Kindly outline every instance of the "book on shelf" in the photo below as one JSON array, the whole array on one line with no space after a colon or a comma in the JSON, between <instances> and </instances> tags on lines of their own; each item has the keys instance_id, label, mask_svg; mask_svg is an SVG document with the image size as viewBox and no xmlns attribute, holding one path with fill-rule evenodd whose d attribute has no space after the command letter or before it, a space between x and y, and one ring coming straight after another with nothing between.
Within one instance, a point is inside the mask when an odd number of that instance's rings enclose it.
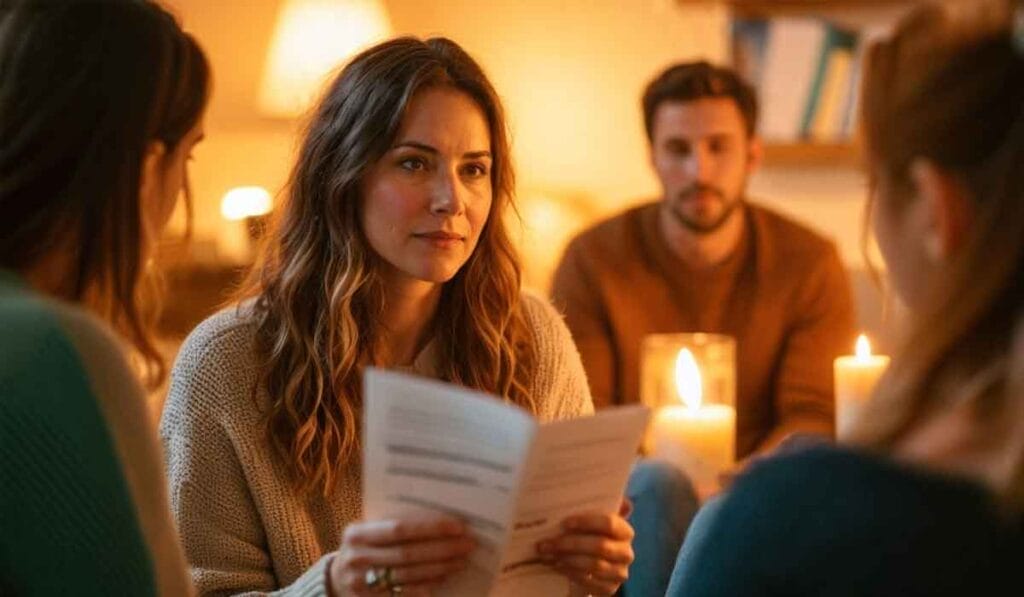
<instances>
[{"instance_id":1,"label":"book on shelf","mask_svg":"<svg viewBox=\"0 0 1024 597\"><path fill-rule=\"evenodd\" d=\"M818 63L810 96L807 102L801 129L802 138L817 141L837 141L841 138L843 118L842 113L847 107L846 103L849 99L848 91L851 79L851 65L857 42L856 34L826 24L825 40L818 54Z\"/></svg>"},{"instance_id":2,"label":"book on shelf","mask_svg":"<svg viewBox=\"0 0 1024 597\"><path fill-rule=\"evenodd\" d=\"M363 512L368 520L396 518L417 513L444 513L464 520L479 545L470 557L470 567L447 580L437 594L460 596L567 595L570 591L569 580L538 557L536 542L559 535L566 516L588 512L617 512L650 412L644 405L606 409L593 416L541 423L525 410L489 395L446 383L368 367L364 376Z\"/></svg>"},{"instance_id":3,"label":"book on shelf","mask_svg":"<svg viewBox=\"0 0 1024 597\"><path fill-rule=\"evenodd\" d=\"M757 88L761 87L763 80L764 56L768 41L768 22L760 19L737 19L732 22L732 36L731 34L733 66L735 70L743 75L746 80Z\"/></svg>"},{"instance_id":4,"label":"book on shelf","mask_svg":"<svg viewBox=\"0 0 1024 597\"><path fill-rule=\"evenodd\" d=\"M758 89L761 106L761 136L770 142L790 143L804 141L839 143L849 140L856 124L857 92L863 53L860 33L841 28L824 20L810 17L779 17L768 19L742 18L732 21L732 43L734 63L738 72Z\"/></svg>"}]
</instances>

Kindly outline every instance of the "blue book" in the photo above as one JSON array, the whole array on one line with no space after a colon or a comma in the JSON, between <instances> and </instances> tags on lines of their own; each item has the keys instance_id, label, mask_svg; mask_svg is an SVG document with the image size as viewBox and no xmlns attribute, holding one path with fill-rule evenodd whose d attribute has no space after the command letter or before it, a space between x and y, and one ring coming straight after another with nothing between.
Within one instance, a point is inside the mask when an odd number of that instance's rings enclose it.
<instances>
[{"instance_id":1,"label":"blue book","mask_svg":"<svg viewBox=\"0 0 1024 597\"><path fill-rule=\"evenodd\" d=\"M760 88L763 82L763 73L766 49L768 44L769 32L769 23L766 19L739 18L732 21L731 47L733 67L741 77L756 88Z\"/></svg>"},{"instance_id":2,"label":"blue book","mask_svg":"<svg viewBox=\"0 0 1024 597\"><path fill-rule=\"evenodd\" d=\"M855 51L857 43L857 34L829 24L822 24L825 28L825 39L818 56L818 61L810 91L803 115L800 131L800 138L807 139L812 136L815 121L818 111L822 109L830 94L825 93L835 82L835 76L830 77L830 68L834 69L842 62L836 59L836 54L852 56Z\"/></svg>"}]
</instances>

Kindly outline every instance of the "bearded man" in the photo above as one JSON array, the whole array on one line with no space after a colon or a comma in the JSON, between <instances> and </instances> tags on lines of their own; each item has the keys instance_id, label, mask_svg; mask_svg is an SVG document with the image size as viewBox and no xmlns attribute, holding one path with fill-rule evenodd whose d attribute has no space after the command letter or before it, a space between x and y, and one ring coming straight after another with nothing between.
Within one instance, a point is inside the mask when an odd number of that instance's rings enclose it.
<instances>
[{"instance_id":1,"label":"bearded man","mask_svg":"<svg viewBox=\"0 0 1024 597\"><path fill-rule=\"evenodd\" d=\"M789 436L833 435L833 359L852 347L854 319L849 282L833 243L805 227L745 198L747 180L761 164L763 147L756 133L758 108L755 90L732 71L703 62L672 65L648 85L642 100L651 163L663 189L662 197L600 222L570 242L553 281L553 300L563 311L583 360L596 408L639 402L641 343L648 333L717 332L737 339L737 459L768 453ZM638 541L643 533L666 535L666 524L677 526L670 534L679 540L696 506L675 483L665 499L665 488L667 471L642 461L629 482ZM661 589L665 560L675 556L670 547L650 548L636 542L635 576L656 580L654 588L631 592L627 581L626 594L654 594ZM649 532L637 517L645 512L660 512L649 516Z\"/></svg>"}]
</instances>

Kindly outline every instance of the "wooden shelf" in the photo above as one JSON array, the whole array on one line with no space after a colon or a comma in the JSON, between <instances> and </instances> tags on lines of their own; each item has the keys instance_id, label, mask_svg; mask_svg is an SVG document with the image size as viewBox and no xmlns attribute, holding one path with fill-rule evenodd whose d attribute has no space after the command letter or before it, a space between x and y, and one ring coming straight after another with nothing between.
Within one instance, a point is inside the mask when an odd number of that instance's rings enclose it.
<instances>
[{"instance_id":1,"label":"wooden shelf","mask_svg":"<svg viewBox=\"0 0 1024 597\"><path fill-rule=\"evenodd\" d=\"M764 166L772 168L845 168L856 169L862 166L861 154L859 146L853 143L815 143L809 142L777 143L765 142Z\"/></svg>"},{"instance_id":2,"label":"wooden shelf","mask_svg":"<svg viewBox=\"0 0 1024 597\"><path fill-rule=\"evenodd\" d=\"M882 22L893 22L911 8L929 0L676 0L677 4L684 6L711 5L722 5L728 7L734 16L746 17L797 16L815 16L825 18L850 27L861 27L868 24Z\"/></svg>"},{"instance_id":3,"label":"wooden shelf","mask_svg":"<svg viewBox=\"0 0 1024 597\"><path fill-rule=\"evenodd\" d=\"M910 4L923 2L927 0L675 0L681 4L722 4L739 8L756 8L766 10L809 10L825 8L835 8L856 9Z\"/></svg>"},{"instance_id":4,"label":"wooden shelf","mask_svg":"<svg viewBox=\"0 0 1024 597\"><path fill-rule=\"evenodd\" d=\"M807 13L824 10L828 11L837 10L871 10L881 8L900 8L922 3L928 0L676 0L677 3L684 5L702 5L721 4L736 10L752 10L772 14L800 12Z\"/></svg>"}]
</instances>

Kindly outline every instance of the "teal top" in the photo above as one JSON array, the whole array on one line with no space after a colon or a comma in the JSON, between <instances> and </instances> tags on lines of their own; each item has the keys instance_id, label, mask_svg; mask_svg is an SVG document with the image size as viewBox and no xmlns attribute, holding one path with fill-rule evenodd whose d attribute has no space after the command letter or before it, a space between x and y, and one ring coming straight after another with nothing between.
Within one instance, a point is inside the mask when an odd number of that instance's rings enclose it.
<instances>
[{"instance_id":1,"label":"teal top","mask_svg":"<svg viewBox=\"0 0 1024 597\"><path fill-rule=\"evenodd\" d=\"M986 488L966 478L948 476L872 455L824 446L770 459L752 466L721 499L708 505L691 527L666 597L723 597L739 595L751 597L858 597L862 596L951 597L1019 594L1019 559L1024 550L1024 527L1020 513L1004 509Z\"/></svg>"},{"instance_id":2,"label":"teal top","mask_svg":"<svg viewBox=\"0 0 1024 597\"><path fill-rule=\"evenodd\" d=\"M77 308L40 296L12 272L0 270L0 595L156 595L156 582L152 562L115 446L82 353L91 340L81 335L99 323ZM96 335L108 337L101 329Z\"/></svg>"}]
</instances>

